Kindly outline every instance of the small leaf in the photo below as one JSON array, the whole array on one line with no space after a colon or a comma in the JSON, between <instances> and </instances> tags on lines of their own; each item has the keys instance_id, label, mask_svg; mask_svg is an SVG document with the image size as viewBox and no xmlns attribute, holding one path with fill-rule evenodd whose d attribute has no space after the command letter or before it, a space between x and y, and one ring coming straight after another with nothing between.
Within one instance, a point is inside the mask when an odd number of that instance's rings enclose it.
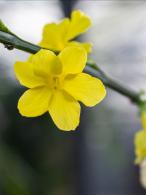
<instances>
[{"instance_id":1,"label":"small leaf","mask_svg":"<svg viewBox=\"0 0 146 195\"><path fill-rule=\"evenodd\" d=\"M0 18L0 31L8 33L12 33L10 31L5 25Z\"/></svg>"}]
</instances>

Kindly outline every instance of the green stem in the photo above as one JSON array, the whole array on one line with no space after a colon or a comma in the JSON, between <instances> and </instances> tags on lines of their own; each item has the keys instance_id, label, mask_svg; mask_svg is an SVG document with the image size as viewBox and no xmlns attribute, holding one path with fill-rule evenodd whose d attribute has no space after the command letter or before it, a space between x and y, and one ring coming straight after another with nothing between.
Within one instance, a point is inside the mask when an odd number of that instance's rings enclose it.
<instances>
[{"instance_id":1,"label":"green stem","mask_svg":"<svg viewBox=\"0 0 146 195\"><path fill-rule=\"evenodd\" d=\"M94 76L97 77L102 80L104 84L108 87L112 89L129 98L133 103L140 104L142 101L139 93L136 92L126 86L123 85L117 81L116 81L108 76L93 62L88 61L85 70L85 72L89 73ZM11 49L15 48L20 50L34 54L38 52L41 48L41 47L23 40L17 36L16 35L0 31L0 42L4 44L7 49Z\"/></svg>"},{"instance_id":2,"label":"green stem","mask_svg":"<svg viewBox=\"0 0 146 195\"><path fill-rule=\"evenodd\" d=\"M141 93L139 92L137 92L133 90L127 86L124 85L118 81L114 79L109 76L98 67L100 66L97 66L95 62L87 62L86 71L87 72L96 77L100 78L106 86L115 91L127 97L134 103L139 105L143 103L143 100L141 98Z\"/></svg>"},{"instance_id":3,"label":"green stem","mask_svg":"<svg viewBox=\"0 0 146 195\"><path fill-rule=\"evenodd\" d=\"M23 40L18 37L15 36L15 35L7 33L0 31L0 42L4 44L7 49L9 49L10 47L10 49L14 48L27 52L35 54L37 52L41 49L39 46L33 44Z\"/></svg>"}]
</instances>

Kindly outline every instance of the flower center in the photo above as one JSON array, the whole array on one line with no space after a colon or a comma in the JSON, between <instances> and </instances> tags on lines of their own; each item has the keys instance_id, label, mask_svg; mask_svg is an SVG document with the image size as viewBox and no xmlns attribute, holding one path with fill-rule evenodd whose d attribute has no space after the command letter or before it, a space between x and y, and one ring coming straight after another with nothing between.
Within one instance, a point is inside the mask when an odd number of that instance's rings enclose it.
<instances>
[{"instance_id":1,"label":"flower center","mask_svg":"<svg viewBox=\"0 0 146 195\"><path fill-rule=\"evenodd\" d=\"M59 77L53 77L52 80L52 85L53 89L60 89L61 87L61 82Z\"/></svg>"},{"instance_id":2,"label":"flower center","mask_svg":"<svg viewBox=\"0 0 146 195\"><path fill-rule=\"evenodd\" d=\"M52 89L54 90L61 89L63 84L63 78L59 76L51 76L53 77L49 76L51 77L45 79L46 86L47 86Z\"/></svg>"}]
</instances>

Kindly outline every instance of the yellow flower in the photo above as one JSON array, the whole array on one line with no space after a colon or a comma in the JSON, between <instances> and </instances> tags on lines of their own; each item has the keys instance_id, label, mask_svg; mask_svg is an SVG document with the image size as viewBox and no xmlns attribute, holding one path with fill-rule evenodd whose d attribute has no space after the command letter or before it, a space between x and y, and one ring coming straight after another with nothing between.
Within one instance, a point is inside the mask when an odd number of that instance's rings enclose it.
<instances>
[{"instance_id":1,"label":"yellow flower","mask_svg":"<svg viewBox=\"0 0 146 195\"><path fill-rule=\"evenodd\" d=\"M67 18L63 19L60 23L56 24L57 23L52 23L45 25L43 32L43 37L41 43L40 41L40 46L54 51L59 51L63 50L66 46L78 46L83 47L85 48L87 52L91 52L91 43L81 43L71 40L73 39L82 33L84 33L88 28L91 24L91 21L89 17L79 10L75 10L77 11L73 11L71 15L71 19Z\"/></svg>"},{"instance_id":2,"label":"yellow flower","mask_svg":"<svg viewBox=\"0 0 146 195\"><path fill-rule=\"evenodd\" d=\"M144 130L140 130L142 131L137 132L135 136L135 150L136 158L135 162L136 164L140 164L143 159L144 161L144 159L146 156L146 131Z\"/></svg>"},{"instance_id":3,"label":"yellow flower","mask_svg":"<svg viewBox=\"0 0 146 195\"><path fill-rule=\"evenodd\" d=\"M146 112L142 112L141 116L141 120L143 128L144 129L140 131L135 134L135 150L136 158L135 162L136 164L140 164L144 159L145 157L146 159Z\"/></svg>"},{"instance_id":4,"label":"yellow flower","mask_svg":"<svg viewBox=\"0 0 146 195\"><path fill-rule=\"evenodd\" d=\"M48 111L57 127L62 130L73 130L77 127L79 123L80 113L80 104L77 102L80 101L87 106L93 106L99 103L105 96L106 92L103 84L100 80L82 72L85 66L87 58L86 50L80 47L71 46L66 48L57 56L51 51L42 49L37 53L31 56L27 62L16 62L14 67L16 76L20 83L25 86L29 88L21 97L18 102L18 108L21 115L28 117L35 117L43 114Z\"/></svg>"}]
</instances>

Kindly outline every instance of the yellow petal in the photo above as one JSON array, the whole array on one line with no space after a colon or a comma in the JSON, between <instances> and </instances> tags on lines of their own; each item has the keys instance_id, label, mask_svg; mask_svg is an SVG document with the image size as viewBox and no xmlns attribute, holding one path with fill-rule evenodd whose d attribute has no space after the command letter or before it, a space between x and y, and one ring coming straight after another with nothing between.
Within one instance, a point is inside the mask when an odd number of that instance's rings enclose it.
<instances>
[{"instance_id":1,"label":"yellow petal","mask_svg":"<svg viewBox=\"0 0 146 195\"><path fill-rule=\"evenodd\" d=\"M140 130L142 131L138 131L135 135L135 141L134 139L135 146L135 150L136 158L135 163L137 164L141 163L141 162L146 156L146 131L144 130Z\"/></svg>"},{"instance_id":2,"label":"yellow petal","mask_svg":"<svg viewBox=\"0 0 146 195\"><path fill-rule=\"evenodd\" d=\"M67 39L70 40L74 38L80 34L85 32L89 27L91 25L91 21L90 18L81 11L79 10L75 10L77 11L73 11L71 15L71 18L69 30L67 35Z\"/></svg>"},{"instance_id":3,"label":"yellow petal","mask_svg":"<svg viewBox=\"0 0 146 195\"><path fill-rule=\"evenodd\" d=\"M60 51L61 50L65 47L66 41L66 36L65 36L68 30L69 24L70 23L69 19L65 18L65 19L60 22L61 23L55 24L57 23L52 23L45 25L43 32L43 37L41 43L40 41L40 46L42 47L56 51Z\"/></svg>"},{"instance_id":4,"label":"yellow petal","mask_svg":"<svg viewBox=\"0 0 146 195\"><path fill-rule=\"evenodd\" d=\"M44 87L37 87L39 88L35 88L27 90L20 98L18 102L18 108L21 115L28 117L34 117L39 116L45 113L48 109L49 102L52 94L50 90Z\"/></svg>"},{"instance_id":5,"label":"yellow petal","mask_svg":"<svg viewBox=\"0 0 146 195\"><path fill-rule=\"evenodd\" d=\"M81 47L70 46L66 48L58 55L60 56L58 56L61 62L62 62L63 68L63 72L66 74L74 74L82 72L86 64L87 58L87 52Z\"/></svg>"},{"instance_id":6,"label":"yellow petal","mask_svg":"<svg viewBox=\"0 0 146 195\"><path fill-rule=\"evenodd\" d=\"M59 129L67 131L73 130L77 127L79 123L80 113L80 106L78 102L76 101L70 96L64 92L62 91L56 91L56 92L52 98L51 102L49 106L49 112L54 122Z\"/></svg>"},{"instance_id":7,"label":"yellow petal","mask_svg":"<svg viewBox=\"0 0 146 195\"><path fill-rule=\"evenodd\" d=\"M48 50L41 49L40 51L33 55L32 55L30 59L29 59L33 65L33 67L35 74L39 75L40 76L44 76L53 75L51 74L55 75L60 74L62 70L62 66L61 63L56 55L52 52Z\"/></svg>"},{"instance_id":8,"label":"yellow petal","mask_svg":"<svg viewBox=\"0 0 146 195\"><path fill-rule=\"evenodd\" d=\"M34 74L32 66L32 64L28 62L17 62L14 64L14 68L15 74L20 83L25 86L29 88L31 88L39 86L44 85L43 79Z\"/></svg>"},{"instance_id":9,"label":"yellow petal","mask_svg":"<svg viewBox=\"0 0 146 195\"><path fill-rule=\"evenodd\" d=\"M89 75L84 73L79 73L81 74L74 75L70 75L66 77L64 84L64 90L65 90L72 96L77 100L81 101L82 102L87 106L93 106L97 104L101 101L102 101L106 94L106 92L105 88L103 84L100 80Z\"/></svg>"},{"instance_id":10,"label":"yellow petal","mask_svg":"<svg viewBox=\"0 0 146 195\"><path fill-rule=\"evenodd\" d=\"M68 42L67 45L68 46L78 46L83 47L86 51L87 53L91 53L92 49L92 44L87 42L82 43L75 41L70 41L72 42Z\"/></svg>"},{"instance_id":11,"label":"yellow petal","mask_svg":"<svg viewBox=\"0 0 146 195\"><path fill-rule=\"evenodd\" d=\"M142 112L141 119L141 120L144 130L146 130L146 112Z\"/></svg>"}]
</instances>

